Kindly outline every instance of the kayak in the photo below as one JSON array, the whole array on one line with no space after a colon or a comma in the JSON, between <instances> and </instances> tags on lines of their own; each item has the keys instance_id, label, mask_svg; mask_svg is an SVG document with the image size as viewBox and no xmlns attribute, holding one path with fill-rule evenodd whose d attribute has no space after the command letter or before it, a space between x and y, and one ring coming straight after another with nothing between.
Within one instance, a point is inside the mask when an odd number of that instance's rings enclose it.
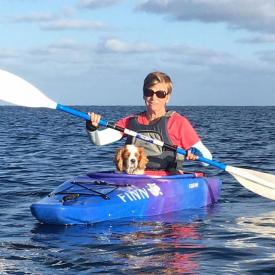
<instances>
[{"instance_id":1,"label":"kayak","mask_svg":"<svg viewBox=\"0 0 275 275\"><path fill-rule=\"evenodd\" d=\"M31 205L31 211L35 218L41 223L50 224L68 225L75 224L91 224L99 222L123 218L148 217L181 210L202 208L216 203L219 199L222 183L220 179L216 177L206 177L199 173L194 173L179 175L167 175L163 176L155 175L130 175L108 171L103 172L89 173L74 178L63 183L47 196L36 202Z\"/></svg>"}]
</instances>

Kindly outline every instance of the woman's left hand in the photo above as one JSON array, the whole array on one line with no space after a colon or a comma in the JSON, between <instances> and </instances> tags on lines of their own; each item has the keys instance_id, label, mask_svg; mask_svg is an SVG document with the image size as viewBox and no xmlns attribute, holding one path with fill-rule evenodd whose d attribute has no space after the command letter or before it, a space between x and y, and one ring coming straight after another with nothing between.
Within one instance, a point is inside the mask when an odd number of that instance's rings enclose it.
<instances>
[{"instance_id":1,"label":"woman's left hand","mask_svg":"<svg viewBox=\"0 0 275 275\"><path fill-rule=\"evenodd\" d=\"M191 147L191 148L187 150L186 157L185 155L186 160L197 160L198 158L198 157L202 156L201 152L197 149L195 147Z\"/></svg>"},{"instance_id":2,"label":"woman's left hand","mask_svg":"<svg viewBox=\"0 0 275 275\"><path fill-rule=\"evenodd\" d=\"M195 160L199 157L193 154L191 149L190 148L187 152L186 157L185 155L186 160Z\"/></svg>"}]
</instances>

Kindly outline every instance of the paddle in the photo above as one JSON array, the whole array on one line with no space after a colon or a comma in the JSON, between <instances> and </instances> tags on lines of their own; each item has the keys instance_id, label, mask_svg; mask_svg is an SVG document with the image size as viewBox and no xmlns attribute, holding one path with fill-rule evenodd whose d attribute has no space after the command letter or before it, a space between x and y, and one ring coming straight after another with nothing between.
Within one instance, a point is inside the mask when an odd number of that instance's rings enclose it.
<instances>
[{"instance_id":1,"label":"paddle","mask_svg":"<svg viewBox=\"0 0 275 275\"><path fill-rule=\"evenodd\" d=\"M57 103L47 97L40 91L29 83L21 78L4 70L0 70L0 100L2 100L14 104L27 107L42 107L60 110L81 118L86 120L90 120L89 115L66 106ZM251 191L264 197L275 200L275 175L259 172L253 170L234 167L212 160L207 159L203 157L198 157L197 160L218 168L227 172L233 176L238 182ZM166 144L159 140L153 139L149 137L122 127L110 124L106 121L101 119L99 125L117 130L127 135L133 136L137 138L175 151L180 154L185 155L186 151L179 147Z\"/></svg>"}]
</instances>

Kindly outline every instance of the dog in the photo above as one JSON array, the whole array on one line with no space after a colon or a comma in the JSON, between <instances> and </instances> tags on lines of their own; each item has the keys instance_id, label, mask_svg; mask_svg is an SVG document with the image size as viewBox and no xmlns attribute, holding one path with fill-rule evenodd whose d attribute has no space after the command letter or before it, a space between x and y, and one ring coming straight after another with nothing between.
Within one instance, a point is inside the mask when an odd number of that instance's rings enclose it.
<instances>
[{"instance_id":1,"label":"dog","mask_svg":"<svg viewBox=\"0 0 275 275\"><path fill-rule=\"evenodd\" d=\"M145 169L148 162L149 161L147 157L143 148L130 144L128 144L118 150L115 156L114 161L115 164L118 171L128 173L126 174L140 175L144 174Z\"/></svg>"}]
</instances>

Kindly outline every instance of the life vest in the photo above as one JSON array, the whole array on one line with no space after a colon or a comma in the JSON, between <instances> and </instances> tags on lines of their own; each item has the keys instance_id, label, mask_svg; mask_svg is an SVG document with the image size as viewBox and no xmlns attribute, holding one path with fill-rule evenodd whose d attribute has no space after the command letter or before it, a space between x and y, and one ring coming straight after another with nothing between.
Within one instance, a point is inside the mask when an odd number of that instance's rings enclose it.
<instances>
[{"instance_id":1,"label":"life vest","mask_svg":"<svg viewBox=\"0 0 275 275\"><path fill-rule=\"evenodd\" d=\"M159 170L174 171L182 169L183 156L179 155L175 152L158 145L153 144L136 138L129 135L125 143L143 147L147 155L149 162L146 167L146 169L151 170ZM135 131L151 138L163 141L166 144L173 145L167 131L167 123L171 115L175 113L175 111L168 111L165 115L160 118L157 122L147 125L140 124L137 119L140 114L138 114L130 118L128 126L129 129Z\"/></svg>"}]
</instances>

